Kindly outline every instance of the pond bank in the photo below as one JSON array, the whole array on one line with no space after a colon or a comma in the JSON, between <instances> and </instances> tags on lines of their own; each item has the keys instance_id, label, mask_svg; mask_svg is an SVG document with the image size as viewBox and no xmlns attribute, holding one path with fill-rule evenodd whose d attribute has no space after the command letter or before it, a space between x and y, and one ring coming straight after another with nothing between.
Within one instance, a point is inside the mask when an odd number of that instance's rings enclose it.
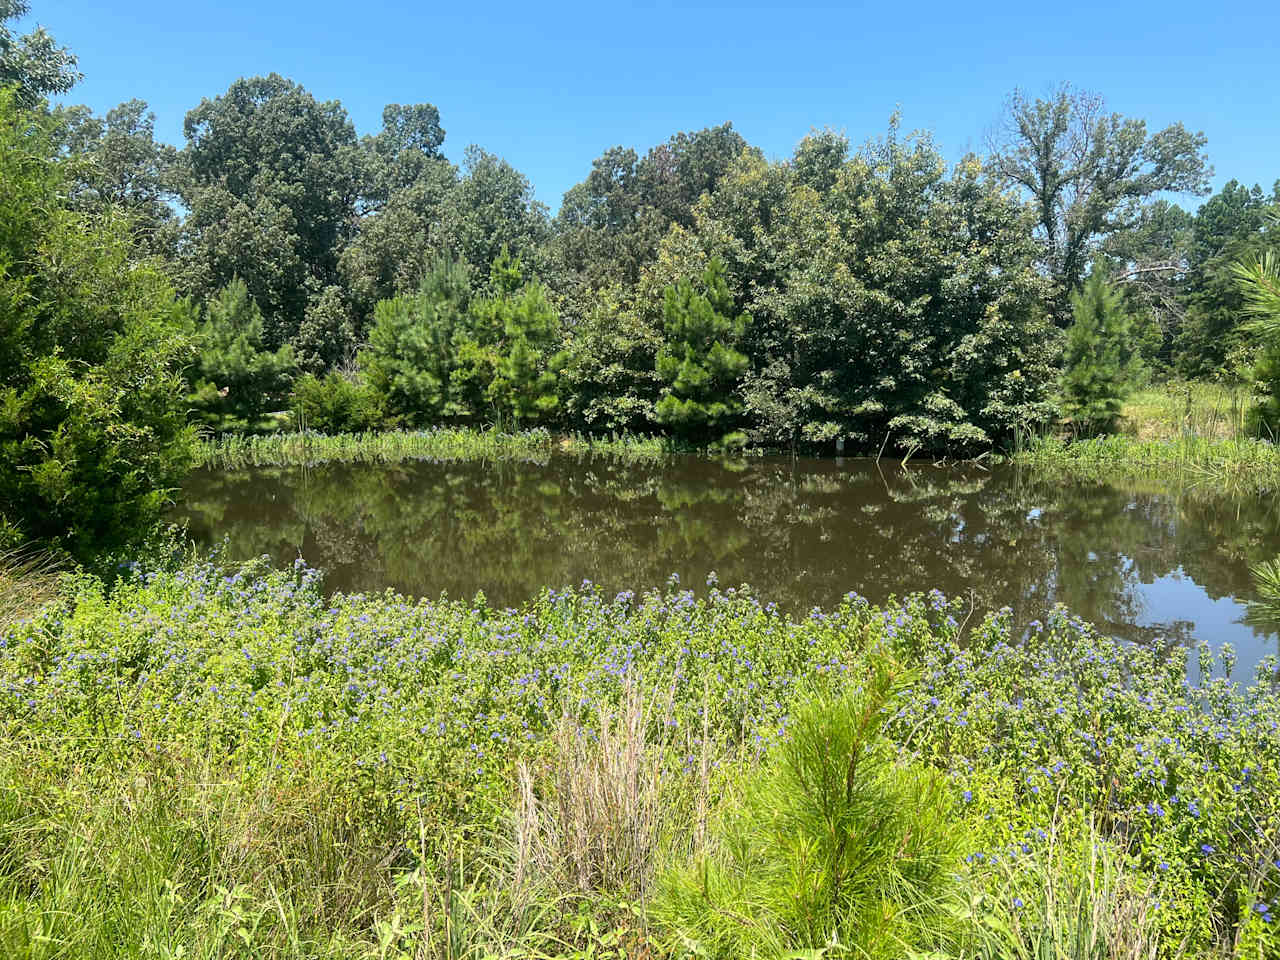
<instances>
[{"instance_id":1,"label":"pond bank","mask_svg":"<svg viewBox=\"0 0 1280 960\"><path fill-rule=\"evenodd\" d=\"M968 643L957 642L969 608L932 593L879 608L856 598L793 618L737 590L628 592L546 591L513 609L385 596L324 596L314 571L196 565L135 572L109 596L83 580L65 604L4 632L0 648L1 816L0 941L20 956L42 936L72 957L166 937L201 956L231 949L243 924L284 957L410 955L455 936L459 955L562 955L626 941L654 956L681 956L699 931L662 921L668 871L716 846L742 780L783 746L796 704L857 693L872 650L902 665L876 729L897 757L942 776L945 798L927 801L960 840L938 893L969 918L916 947L966 957L981 942L1012 955L1073 919L1067 887L1087 897L1092 935L1131 931L1194 957L1271 936L1280 887L1280 683L1273 660L1239 684L1199 678L1232 669L1203 649L1193 675L1170 649L1119 645L1058 610L1020 640L1005 610L971 623ZM581 853L566 839L577 829L628 840ZM610 805L578 804L590 783ZM533 850L547 869L526 873Z\"/></svg>"}]
</instances>

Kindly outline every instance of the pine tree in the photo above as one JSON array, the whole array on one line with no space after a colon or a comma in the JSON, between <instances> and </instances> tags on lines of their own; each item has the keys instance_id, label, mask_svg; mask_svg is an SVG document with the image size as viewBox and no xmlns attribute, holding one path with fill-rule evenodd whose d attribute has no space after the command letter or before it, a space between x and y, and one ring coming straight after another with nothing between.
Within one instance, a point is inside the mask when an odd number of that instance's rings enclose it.
<instances>
[{"instance_id":1,"label":"pine tree","mask_svg":"<svg viewBox=\"0 0 1280 960\"><path fill-rule=\"evenodd\" d=\"M656 357L656 370L666 385L655 409L656 420L671 427L676 434L696 445L737 446L746 438L735 430L745 408L738 387L748 367L748 359L738 348L752 319L746 314L735 316L732 297L725 281L724 263L714 257L701 277L701 292L687 279L667 288L664 299L664 323L666 342Z\"/></svg>"},{"instance_id":2,"label":"pine tree","mask_svg":"<svg viewBox=\"0 0 1280 960\"><path fill-rule=\"evenodd\" d=\"M560 407L559 378L567 360L559 349L561 338L559 319L543 285L537 280L526 282L520 258L511 256L505 246L492 265L488 294L474 302L468 330L456 340L459 364L455 394L459 409L468 408L475 417L486 411L500 420L519 424L549 420Z\"/></svg>"},{"instance_id":3,"label":"pine tree","mask_svg":"<svg viewBox=\"0 0 1280 960\"><path fill-rule=\"evenodd\" d=\"M244 420L251 426L267 411L285 404L296 369L292 347L285 345L274 351L266 350L263 340L264 317L244 283L236 279L223 288L207 305L204 319L197 332L199 358L192 371L192 392L187 401L208 422L220 426L227 417Z\"/></svg>"},{"instance_id":4,"label":"pine tree","mask_svg":"<svg viewBox=\"0 0 1280 960\"><path fill-rule=\"evenodd\" d=\"M1249 373L1257 403L1250 413L1250 425L1256 432L1273 440L1280 438L1280 254L1269 250L1260 257L1254 257L1236 264L1234 272L1245 299L1246 310L1253 320L1244 328L1262 341Z\"/></svg>"},{"instance_id":5,"label":"pine tree","mask_svg":"<svg viewBox=\"0 0 1280 960\"><path fill-rule=\"evenodd\" d=\"M455 340L468 319L470 290L466 267L452 261L439 259L431 268L417 293L381 301L376 306L368 343L360 356L360 364L368 384L384 410L395 421L418 425L462 414L453 401L454 378L459 359Z\"/></svg>"},{"instance_id":6,"label":"pine tree","mask_svg":"<svg viewBox=\"0 0 1280 960\"><path fill-rule=\"evenodd\" d=\"M1067 334L1062 381L1063 412L1079 432L1092 435L1113 429L1136 372L1136 356L1129 341L1130 318L1123 301L1123 293L1106 282L1100 270L1094 269L1079 292L1072 295L1073 323Z\"/></svg>"}]
</instances>

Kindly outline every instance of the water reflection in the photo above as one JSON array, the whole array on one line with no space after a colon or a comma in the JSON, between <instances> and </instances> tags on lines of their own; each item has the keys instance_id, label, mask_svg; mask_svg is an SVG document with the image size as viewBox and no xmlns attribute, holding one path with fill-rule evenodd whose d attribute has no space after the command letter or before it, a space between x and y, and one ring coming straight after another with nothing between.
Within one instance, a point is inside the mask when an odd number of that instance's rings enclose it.
<instances>
[{"instance_id":1,"label":"water reflection","mask_svg":"<svg viewBox=\"0 0 1280 960\"><path fill-rule=\"evenodd\" d=\"M879 602L894 594L933 588L971 598L979 611L1010 603L1026 623L1059 601L1111 633L1141 642L1160 637L1235 643L1243 666L1276 649L1274 633L1244 623L1244 599L1251 596L1250 564L1280 552L1280 516L1275 503L1196 489L1124 488L1092 483L1058 484L1010 470L988 472L973 468L890 468L863 461L756 460L733 464L688 458L652 467L562 457L545 464L413 464L197 473L179 510L197 536L210 541L227 536L236 556L268 554L285 563L300 555L328 571L332 588L468 597L482 590L493 604L513 604L542 588L592 580L616 590L661 584L673 572L698 585L714 570L722 585L749 583L761 594L794 609L830 604L851 589Z\"/></svg>"}]
</instances>

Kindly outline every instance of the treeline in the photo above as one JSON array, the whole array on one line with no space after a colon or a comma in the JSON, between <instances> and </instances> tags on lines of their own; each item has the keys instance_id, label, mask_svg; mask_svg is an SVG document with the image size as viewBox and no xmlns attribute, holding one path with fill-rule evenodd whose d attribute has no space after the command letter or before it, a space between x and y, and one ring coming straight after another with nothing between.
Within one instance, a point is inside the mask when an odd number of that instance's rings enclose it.
<instances>
[{"instance_id":1,"label":"treeline","mask_svg":"<svg viewBox=\"0 0 1280 960\"><path fill-rule=\"evenodd\" d=\"M517 169L473 145L459 169L441 153L446 131L433 104L387 105L380 131L360 137L344 109L277 75L242 79L186 114L182 149L156 141L147 104L132 99L99 118L83 107L50 107L45 98L73 88L76 60L42 31L20 39L7 26L27 5L2 0L0 29L8 213L2 279L11 295L5 339L4 465L25 474L26 493L59 483L49 440L78 407L62 381L97 377L130 384L135 364L179 394L180 418L222 429L262 429L289 411L295 421L328 431L450 423L545 425L579 430L662 432L696 446L750 443L816 450L934 449L966 454L1009 443L1018 431L1066 416L1087 431L1106 427L1127 384L1149 374L1238 378L1255 374L1262 341L1251 327L1236 265L1275 244L1279 194L1231 183L1192 214L1168 201L1167 194L1205 195L1210 174L1203 137L1177 124L1150 134L1143 121L1107 113L1098 98L1065 87L1044 100L1013 95L986 150L949 167L928 135L903 135L895 116L884 135L858 147L831 130L809 134L786 160L771 161L727 124L677 135L643 153L618 146L598 157L553 218ZM83 250L49 260L49 231ZM52 317L83 312L83 333ZM133 334L135 314L163 333ZM101 416L138 423L123 407Z\"/></svg>"}]
</instances>

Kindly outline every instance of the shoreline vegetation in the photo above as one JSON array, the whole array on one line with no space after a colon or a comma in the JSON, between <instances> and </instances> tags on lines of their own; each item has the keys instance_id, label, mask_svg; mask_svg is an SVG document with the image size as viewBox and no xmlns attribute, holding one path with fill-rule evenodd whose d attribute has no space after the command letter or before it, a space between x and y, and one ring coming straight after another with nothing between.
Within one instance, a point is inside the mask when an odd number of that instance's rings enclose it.
<instances>
[{"instance_id":1,"label":"shoreline vegetation","mask_svg":"<svg viewBox=\"0 0 1280 960\"><path fill-rule=\"evenodd\" d=\"M544 591L516 609L494 610L485 601L417 600L392 594L325 596L317 570L188 561L127 571L110 592L91 578L70 583L57 603L0 629L0 891L0 948L8 957L144 957L156 942L183 943L189 956L298 958L746 956L1023 957L1052 942L1064 957L1103 943L1109 956L1269 957L1280 901L1280 674L1272 657L1251 677L1232 677L1233 652L1117 643L1059 609L1017 637L1006 609L980 617L935 592L876 607L851 594L831 608L792 618L737 587L604 594L594 586Z\"/></svg>"},{"instance_id":2,"label":"shoreline vegetation","mask_svg":"<svg viewBox=\"0 0 1280 960\"><path fill-rule=\"evenodd\" d=\"M669 440L632 434L597 437L579 433L557 434L544 428L515 431L487 429L439 427L425 430L400 430L329 435L307 431L287 431L255 435L228 434L199 441L195 451L195 466L219 469L236 469L261 466L304 466L328 463L394 463L412 460L444 462L469 461L505 461L544 462L557 451L584 456L608 456L632 462L650 462L662 459L674 449Z\"/></svg>"},{"instance_id":3,"label":"shoreline vegetation","mask_svg":"<svg viewBox=\"0 0 1280 960\"><path fill-rule=\"evenodd\" d=\"M1042 475L1108 482L1158 479L1166 482L1209 486L1240 494L1267 494L1280 488L1280 448L1268 441L1255 438L1210 439L1192 436L1175 439L1143 440L1123 434L1073 440L1052 436L1034 438L1022 449L1010 455L1009 460L1014 465L1034 470Z\"/></svg>"},{"instance_id":4,"label":"shoreline vegetation","mask_svg":"<svg viewBox=\"0 0 1280 960\"><path fill-rule=\"evenodd\" d=\"M1246 428L1247 391L1241 386L1192 383L1149 388L1138 392L1124 405L1117 433L1096 437L1075 438L1047 433L1026 437L992 460L1049 474L1098 481L1169 479L1192 485L1210 485L1246 494L1264 494L1280 488L1280 448L1270 440L1248 435ZM262 466L304 466L328 463L394 463L412 460L545 462L551 455L604 456L635 463L655 463L675 453L697 452L667 437L626 434L595 436L581 432L561 433L542 427L524 430L500 430L496 428L438 427L422 430L400 430L334 435L286 429L255 435L228 433L199 440L195 452L196 467L231 470ZM757 447L735 451L737 457L771 452ZM848 455L873 457L877 451L859 451Z\"/></svg>"}]
</instances>

